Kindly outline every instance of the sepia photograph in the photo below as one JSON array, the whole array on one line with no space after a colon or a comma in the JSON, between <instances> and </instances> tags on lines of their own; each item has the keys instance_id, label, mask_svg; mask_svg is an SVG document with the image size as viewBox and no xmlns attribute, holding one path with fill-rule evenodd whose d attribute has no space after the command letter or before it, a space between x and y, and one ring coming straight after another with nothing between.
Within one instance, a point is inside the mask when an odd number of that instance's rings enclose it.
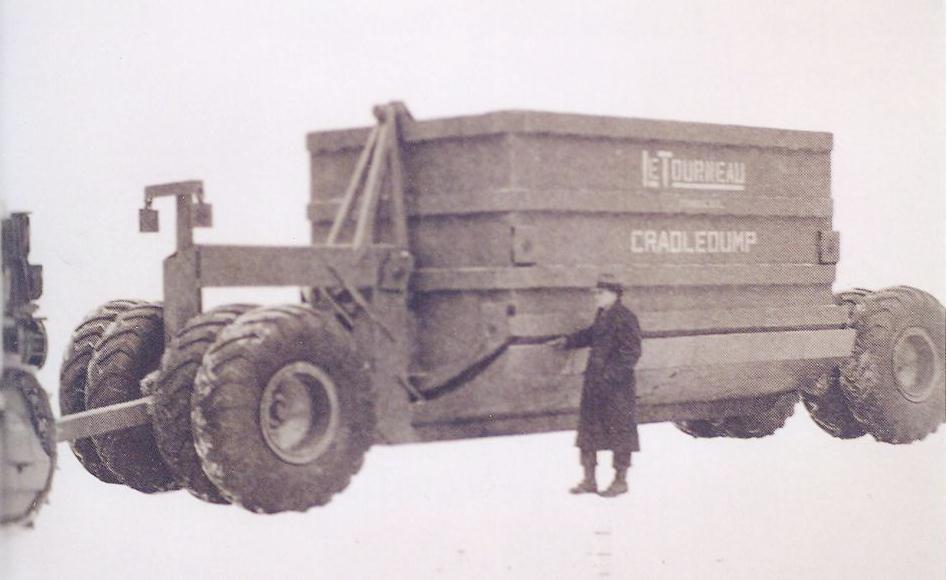
<instances>
[{"instance_id":1,"label":"sepia photograph","mask_svg":"<svg viewBox=\"0 0 947 580\"><path fill-rule=\"evenodd\" d=\"M940 0L801 2L766 0L391 2L37 2L0 1L0 196L4 323L0 418L0 578L690 579L939 579L947 575L947 451L945 435L945 8Z\"/></svg>"}]
</instances>

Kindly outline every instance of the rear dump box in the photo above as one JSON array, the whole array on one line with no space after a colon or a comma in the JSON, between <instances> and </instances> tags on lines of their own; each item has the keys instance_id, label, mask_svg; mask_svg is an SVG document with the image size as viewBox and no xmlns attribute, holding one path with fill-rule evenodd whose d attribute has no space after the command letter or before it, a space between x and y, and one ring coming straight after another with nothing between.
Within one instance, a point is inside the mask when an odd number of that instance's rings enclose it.
<instances>
[{"instance_id":1,"label":"rear dump box","mask_svg":"<svg viewBox=\"0 0 947 580\"><path fill-rule=\"evenodd\" d=\"M590 289L600 272L614 273L627 289L622 301L638 315L645 338L636 374L641 422L730 417L759 397L794 390L852 352L854 333L848 326L849 307L834 304L832 290L838 256L838 233L833 231L830 191L831 134L716 125L514 111L418 122L405 119L400 128L410 250L416 263L411 282L410 369L419 378L485 351L496 336L509 336L508 346L431 400L404 408L413 429L382 441L431 440L574 429L587 351L562 352L541 344L544 339L588 326L595 315ZM370 129L310 133L312 200L309 211L315 245L326 238ZM390 209L381 197L376 228L384 238ZM378 396L397 407L395 397Z\"/></svg>"}]
</instances>

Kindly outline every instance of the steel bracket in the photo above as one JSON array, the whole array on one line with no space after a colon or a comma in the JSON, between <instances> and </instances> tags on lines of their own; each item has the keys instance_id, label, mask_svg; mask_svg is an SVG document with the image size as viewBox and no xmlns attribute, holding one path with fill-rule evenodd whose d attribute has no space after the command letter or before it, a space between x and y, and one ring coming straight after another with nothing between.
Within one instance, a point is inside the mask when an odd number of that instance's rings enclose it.
<instances>
[{"instance_id":1,"label":"steel bracket","mask_svg":"<svg viewBox=\"0 0 947 580\"><path fill-rule=\"evenodd\" d=\"M840 253L840 235L838 231L829 231L823 230L818 232L818 258L820 264L835 264L839 261Z\"/></svg>"},{"instance_id":2,"label":"steel bracket","mask_svg":"<svg viewBox=\"0 0 947 580\"><path fill-rule=\"evenodd\" d=\"M381 270L379 278L379 288L383 290L401 292L406 292L415 263L413 256L405 250L388 253L381 266Z\"/></svg>"}]
</instances>

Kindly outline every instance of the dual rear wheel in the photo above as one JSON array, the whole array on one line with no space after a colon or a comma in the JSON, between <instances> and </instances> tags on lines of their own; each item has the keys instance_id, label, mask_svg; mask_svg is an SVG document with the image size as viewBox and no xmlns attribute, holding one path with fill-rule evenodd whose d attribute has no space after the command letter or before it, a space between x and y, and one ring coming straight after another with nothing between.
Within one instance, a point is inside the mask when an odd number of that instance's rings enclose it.
<instances>
[{"instance_id":1,"label":"dual rear wheel","mask_svg":"<svg viewBox=\"0 0 947 580\"><path fill-rule=\"evenodd\" d=\"M205 357L196 379L191 420L196 446L205 473L227 499L255 512L299 511L327 503L334 494L345 488L362 463L364 455L372 442L375 418L367 366L357 352L353 337L333 319L305 306L287 306L254 310L224 329Z\"/></svg>"},{"instance_id":2,"label":"dual rear wheel","mask_svg":"<svg viewBox=\"0 0 947 580\"><path fill-rule=\"evenodd\" d=\"M945 309L933 296L914 288L899 286L878 291L854 290L836 295L837 304L852 309L851 321L856 334L852 357L800 386L802 400L811 417L820 428L836 438L850 439L869 434L879 441L894 444L904 444L923 439L944 423L947 400L945 393ZM774 432L792 412L788 394L785 399L767 410L744 417L713 420L681 421L676 426L696 437L721 437L762 436Z\"/></svg>"},{"instance_id":3,"label":"dual rear wheel","mask_svg":"<svg viewBox=\"0 0 947 580\"><path fill-rule=\"evenodd\" d=\"M256 308L250 305L222 306L194 318L164 347L161 305L114 300L91 314L77 329L63 365L61 397L64 415L152 395L152 424L108 433L75 443L76 454L86 469L104 481L123 483L147 494L181 488L212 503L236 503L256 512L300 511L329 502L332 495L345 488L361 464L374 435L374 411L367 368L349 333L331 318L302 305Z\"/></svg>"},{"instance_id":4,"label":"dual rear wheel","mask_svg":"<svg viewBox=\"0 0 947 580\"><path fill-rule=\"evenodd\" d=\"M945 309L932 295L911 287L898 286L878 291L857 290L838 294L837 304L850 306L856 337L852 357L802 389L803 399L813 419L820 428L837 438L847 439L869 434L878 441L894 444L905 444L920 440L936 430L945 421Z\"/></svg>"},{"instance_id":5,"label":"dual rear wheel","mask_svg":"<svg viewBox=\"0 0 947 580\"><path fill-rule=\"evenodd\" d=\"M923 438L934 431L945 421L945 309L933 296L914 288L899 286L867 294L855 304L853 311L854 326L857 331L853 355L840 369L839 382L849 409L857 422L878 441L895 444L909 443Z\"/></svg>"}]
</instances>

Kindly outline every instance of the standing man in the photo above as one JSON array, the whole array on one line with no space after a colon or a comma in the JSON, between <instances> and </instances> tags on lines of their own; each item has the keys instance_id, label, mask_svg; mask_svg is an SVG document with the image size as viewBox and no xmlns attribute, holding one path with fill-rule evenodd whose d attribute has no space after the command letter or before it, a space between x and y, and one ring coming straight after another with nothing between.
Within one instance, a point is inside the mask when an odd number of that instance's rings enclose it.
<instances>
[{"instance_id":1,"label":"standing man","mask_svg":"<svg viewBox=\"0 0 947 580\"><path fill-rule=\"evenodd\" d=\"M641 354L640 328L637 317L621 303L623 288L613 275L602 274L593 290L598 310L592 325L573 334L555 339L550 343L555 347L569 349L591 347L585 372L581 397L576 444L579 448L585 478L569 492L576 494L597 492L595 470L598 450L612 450L615 479L601 495L605 497L613 497L627 492L627 471L631 464L631 453L639 450L636 420L635 381L634 368Z\"/></svg>"}]
</instances>

